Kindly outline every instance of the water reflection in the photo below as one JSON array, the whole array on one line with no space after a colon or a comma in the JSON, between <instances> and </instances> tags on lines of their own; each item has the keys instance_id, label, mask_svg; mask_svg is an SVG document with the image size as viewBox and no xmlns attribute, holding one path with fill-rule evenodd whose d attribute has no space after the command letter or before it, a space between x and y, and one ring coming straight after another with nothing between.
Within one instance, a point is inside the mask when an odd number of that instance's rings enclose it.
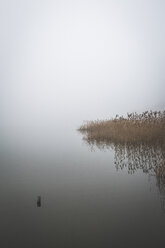
<instances>
[{"instance_id":1,"label":"water reflection","mask_svg":"<svg viewBox=\"0 0 165 248\"><path fill-rule=\"evenodd\" d=\"M150 146L146 144L140 144L136 145L128 144L123 145L119 144L115 144L114 147L115 154L114 157L114 163L117 171L118 170L122 170L126 167L129 174L134 174L136 171L140 170L144 173L149 175L150 176L154 176L156 180L156 184L159 190L162 208L165 210L165 153L163 147L163 146L157 144L155 145Z\"/></svg>"},{"instance_id":2,"label":"water reflection","mask_svg":"<svg viewBox=\"0 0 165 248\"><path fill-rule=\"evenodd\" d=\"M117 171L126 169L128 172L128 174L134 174L138 171L142 171L144 173L149 175L149 177L154 177L156 181L156 185L158 189L160 195L161 207L165 212L165 143L160 142L154 143L156 144L150 143L127 143L129 142L121 143L115 143L104 140L99 140L91 138L87 133L83 132L83 139L85 143L89 145L92 151L97 147L98 149L102 150L113 149L114 153L114 164Z\"/></svg>"}]
</instances>

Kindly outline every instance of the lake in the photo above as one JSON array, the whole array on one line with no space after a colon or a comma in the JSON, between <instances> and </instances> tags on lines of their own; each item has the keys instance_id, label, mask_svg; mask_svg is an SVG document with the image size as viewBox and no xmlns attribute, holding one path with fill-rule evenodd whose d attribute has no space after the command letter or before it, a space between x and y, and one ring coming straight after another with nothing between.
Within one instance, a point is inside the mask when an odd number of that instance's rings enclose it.
<instances>
[{"instance_id":1,"label":"lake","mask_svg":"<svg viewBox=\"0 0 165 248\"><path fill-rule=\"evenodd\" d=\"M140 247L165 247L164 231L165 227L165 183L154 170L154 166L164 158L161 151L157 148L110 146L103 144L89 143L83 139L83 135L77 131L75 126L65 124L61 127L45 126L21 127L11 127L1 128L0 156L0 247L7 248L13 247L30 248L36 247L59 248L79 248Z\"/></svg>"}]
</instances>

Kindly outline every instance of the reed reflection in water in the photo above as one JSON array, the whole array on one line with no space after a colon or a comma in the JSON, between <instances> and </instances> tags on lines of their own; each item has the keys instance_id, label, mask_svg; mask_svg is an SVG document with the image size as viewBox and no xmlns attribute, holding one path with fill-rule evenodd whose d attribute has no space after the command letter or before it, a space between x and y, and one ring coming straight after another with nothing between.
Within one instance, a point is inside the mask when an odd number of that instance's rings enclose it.
<instances>
[{"instance_id":1,"label":"reed reflection in water","mask_svg":"<svg viewBox=\"0 0 165 248\"><path fill-rule=\"evenodd\" d=\"M154 177L156 181L156 185L160 196L161 206L164 212L165 210L165 143L161 141L161 142L152 143L136 142L138 143L125 142L119 143L121 142L111 142L109 141L91 138L88 132L82 132L85 143L90 146L92 152L96 147L101 150L114 150L114 164L117 171L127 169L128 174L134 174L138 171L142 171L144 173L149 175L149 177Z\"/></svg>"}]
</instances>

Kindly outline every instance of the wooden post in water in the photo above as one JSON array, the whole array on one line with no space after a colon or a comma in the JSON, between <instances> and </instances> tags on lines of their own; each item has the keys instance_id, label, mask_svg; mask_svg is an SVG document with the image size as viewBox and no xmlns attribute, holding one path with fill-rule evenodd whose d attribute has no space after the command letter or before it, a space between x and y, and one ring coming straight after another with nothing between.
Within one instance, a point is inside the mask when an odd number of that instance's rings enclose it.
<instances>
[{"instance_id":1,"label":"wooden post in water","mask_svg":"<svg viewBox=\"0 0 165 248\"><path fill-rule=\"evenodd\" d=\"M41 207L41 196L38 196L37 199L37 207Z\"/></svg>"}]
</instances>

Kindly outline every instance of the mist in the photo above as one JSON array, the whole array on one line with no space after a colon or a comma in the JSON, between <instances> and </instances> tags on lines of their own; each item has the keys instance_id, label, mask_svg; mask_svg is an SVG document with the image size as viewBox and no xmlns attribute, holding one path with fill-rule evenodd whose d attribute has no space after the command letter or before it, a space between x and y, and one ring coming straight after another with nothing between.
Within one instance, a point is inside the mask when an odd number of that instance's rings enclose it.
<instances>
[{"instance_id":1,"label":"mist","mask_svg":"<svg viewBox=\"0 0 165 248\"><path fill-rule=\"evenodd\" d=\"M38 248L53 247L66 248L147 247L165 247L164 237L165 223L165 78L165 0L160 0L0 0L0 7L0 187L1 206L0 213L0 248ZM126 118L107 119L137 111ZM146 111L143 115L137 114Z\"/></svg>"},{"instance_id":2,"label":"mist","mask_svg":"<svg viewBox=\"0 0 165 248\"><path fill-rule=\"evenodd\" d=\"M82 1L64 0L60 1L42 0L16 1L6 0L1 2L0 15L1 38L0 42L1 52L0 63L1 67L0 84L0 108L2 125L11 126L27 126L44 125L48 123L55 125L60 124L73 126L74 129L85 120L109 118L117 114L123 114L133 111L141 111L150 109L159 110L165 107L164 61L165 55L165 31L164 27L165 19L164 13L165 5L164 0L104 0L100 1L86 0Z\"/></svg>"}]
</instances>

